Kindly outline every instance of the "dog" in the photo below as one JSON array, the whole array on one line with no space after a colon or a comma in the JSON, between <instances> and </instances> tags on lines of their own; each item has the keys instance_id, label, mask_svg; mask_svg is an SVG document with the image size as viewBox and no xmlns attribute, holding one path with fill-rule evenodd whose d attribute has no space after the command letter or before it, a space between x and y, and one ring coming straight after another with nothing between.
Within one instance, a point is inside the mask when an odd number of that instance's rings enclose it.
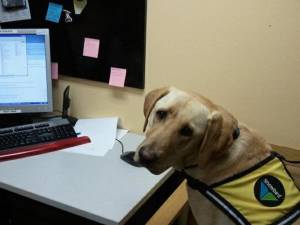
<instances>
[{"instance_id":1,"label":"dog","mask_svg":"<svg viewBox=\"0 0 300 225\"><path fill-rule=\"evenodd\" d=\"M248 169L270 156L272 149L265 139L244 124L239 122L234 116L222 107L213 103L213 102L205 97L193 92L186 92L173 87L166 87L151 91L146 96L144 104L145 125L144 123L145 139L138 148L134 156L134 160L144 166L154 174L159 174L171 167L179 171L183 170L191 177L196 180L200 180L207 185L214 184ZM234 224L232 220L221 211L196 189L192 188L188 185L187 187L189 204L196 221L200 225L229 225ZM238 129L238 135L233 135L237 129ZM299 219L295 224L300 225Z\"/></svg>"}]
</instances>

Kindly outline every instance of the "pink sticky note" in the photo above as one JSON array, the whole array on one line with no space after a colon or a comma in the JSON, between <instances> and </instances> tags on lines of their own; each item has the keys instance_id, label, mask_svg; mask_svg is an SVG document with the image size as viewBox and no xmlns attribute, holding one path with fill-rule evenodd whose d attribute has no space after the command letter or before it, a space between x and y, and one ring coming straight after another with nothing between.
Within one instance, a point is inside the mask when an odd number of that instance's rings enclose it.
<instances>
[{"instance_id":1,"label":"pink sticky note","mask_svg":"<svg viewBox=\"0 0 300 225\"><path fill-rule=\"evenodd\" d=\"M51 71L52 79L54 80L58 80L58 63L55 63L55 62L51 64Z\"/></svg>"},{"instance_id":2,"label":"pink sticky note","mask_svg":"<svg viewBox=\"0 0 300 225\"><path fill-rule=\"evenodd\" d=\"M109 81L109 85L120 87L124 87L126 75L127 70L125 69L118 68L112 67L111 68L110 77Z\"/></svg>"},{"instance_id":3,"label":"pink sticky note","mask_svg":"<svg viewBox=\"0 0 300 225\"><path fill-rule=\"evenodd\" d=\"M96 58L98 58L100 44L100 40L98 39L89 38L85 38L84 41L83 56L91 57Z\"/></svg>"}]
</instances>

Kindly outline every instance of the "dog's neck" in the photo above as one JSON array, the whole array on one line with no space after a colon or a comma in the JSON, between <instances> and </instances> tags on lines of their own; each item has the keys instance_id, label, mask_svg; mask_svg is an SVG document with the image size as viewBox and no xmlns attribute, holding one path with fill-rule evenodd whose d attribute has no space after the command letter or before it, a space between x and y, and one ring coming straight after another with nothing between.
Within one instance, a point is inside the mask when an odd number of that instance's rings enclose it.
<instances>
[{"instance_id":1,"label":"dog's neck","mask_svg":"<svg viewBox=\"0 0 300 225\"><path fill-rule=\"evenodd\" d=\"M236 139L233 143L221 156L211 155L203 158L195 162L196 157L192 155L188 157L181 169L184 169L186 173L195 178L198 179L207 184L215 183L240 172L252 166L265 158L270 154L271 148L263 139L258 136L254 135L248 135L249 131L248 128L241 128L241 133L240 137Z\"/></svg>"}]
</instances>

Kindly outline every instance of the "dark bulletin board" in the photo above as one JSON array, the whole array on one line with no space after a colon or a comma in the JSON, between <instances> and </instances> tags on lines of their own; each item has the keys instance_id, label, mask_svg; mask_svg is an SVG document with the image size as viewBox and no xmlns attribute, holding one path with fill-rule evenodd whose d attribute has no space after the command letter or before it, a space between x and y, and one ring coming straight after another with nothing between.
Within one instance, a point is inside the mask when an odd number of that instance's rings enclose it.
<instances>
[{"instance_id":1,"label":"dark bulletin board","mask_svg":"<svg viewBox=\"0 0 300 225\"><path fill-rule=\"evenodd\" d=\"M61 4L64 8L72 13L73 22L69 23L65 23L65 13L62 13L59 24L51 22L45 20L49 2L49 0L29 0L32 20L1 24L3 28L50 28L51 52L51 61L59 63L59 73L65 75L109 83L110 71L111 67L123 68L127 70L125 84L127 86L138 88L144 88L145 60L145 42L146 20L146 0L132 0L128 1L120 0L88 0L88 4L80 15L75 15L73 4L73 0L51 0L51 2ZM84 37L100 39L100 48L98 59L83 56Z\"/></svg>"}]
</instances>

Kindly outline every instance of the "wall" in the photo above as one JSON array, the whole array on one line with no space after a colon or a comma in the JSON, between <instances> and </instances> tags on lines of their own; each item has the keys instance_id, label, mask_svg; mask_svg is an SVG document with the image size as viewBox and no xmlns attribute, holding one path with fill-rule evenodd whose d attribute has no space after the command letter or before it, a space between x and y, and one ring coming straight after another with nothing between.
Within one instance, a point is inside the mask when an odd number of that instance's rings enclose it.
<instances>
[{"instance_id":1,"label":"wall","mask_svg":"<svg viewBox=\"0 0 300 225\"><path fill-rule=\"evenodd\" d=\"M145 93L154 88L171 85L185 89L195 90L222 105L230 111L239 119L258 131L272 143L300 149L300 75L300 0L255 0L249 1L229 0L225 1L193 0L186 1L178 0L149 0L148 5L146 71L146 87L145 91L128 88L122 89L110 87L104 84L64 77L55 84L55 96L56 108L61 106L61 94L66 84L71 84L72 106L72 114L79 117L90 117L119 115L125 127L137 132L141 132L143 121L142 107Z\"/></svg>"}]
</instances>

